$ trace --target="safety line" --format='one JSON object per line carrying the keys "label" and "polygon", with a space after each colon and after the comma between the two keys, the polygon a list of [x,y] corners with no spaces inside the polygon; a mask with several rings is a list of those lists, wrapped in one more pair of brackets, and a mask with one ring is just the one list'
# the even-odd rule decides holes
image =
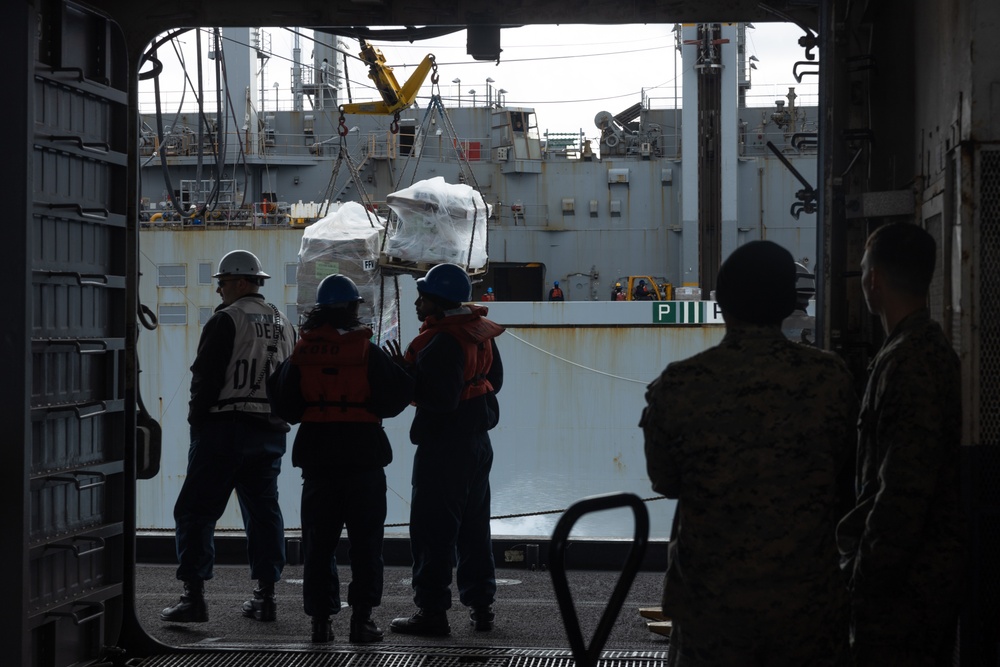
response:
{"label": "safety line", "polygon": [[[567,509],[557,509],[555,510],[549,510],[521,513],[516,513],[503,515],[491,516],[489,520],[498,520],[555,514],[563,514]],[[643,502],[648,502],[666,499],[666,496],[659,496],[649,497],[640,499]],[[384,524],[384,528],[405,527],[410,525],[409,523]]]}
{"label": "safety line", "polygon": [[616,375],[590,367],[584,365],[559,356],[532,343],[518,336],[507,330],[505,334],[543,353],[561,361],[588,371],[616,379],[639,384],[647,385],[650,382]]}

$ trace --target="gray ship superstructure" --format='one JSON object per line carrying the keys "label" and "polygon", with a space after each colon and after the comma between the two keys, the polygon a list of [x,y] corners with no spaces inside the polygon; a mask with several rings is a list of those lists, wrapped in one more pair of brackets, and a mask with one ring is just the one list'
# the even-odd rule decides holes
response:
{"label": "gray ship superstructure", "polygon": [[[815,266],[815,200],[808,183],[815,183],[816,107],[797,107],[794,89],[769,109],[742,106],[750,82],[743,54],[743,24],[684,26],[681,44],[685,70],[681,108],[651,108],[648,98],[616,113],[596,109],[593,141],[580,132],[549,131],[559,119],[539,119],[531,108],[505,106],[492,97],[490,105],[447,107],[445,120],[425,97],[401,113],[396,134],[392,116],[347,115],[342,126],[337,100],[345,95],[334,52],[315,47],[313,67],[293,67],[296,110],[270,110],[266,94],[259,94],[256,51],[231,45],[259,41],[254,30],[237,31],[224,45],[230,91],[247,91],[243,96],[228,95],[221,115],[208,103],[199,128],[199,113],[143,118],[145,162],[142,184],[144,218],[174,218],[207,204],[206,214],[185,222],[209,226],[282,225],[313,220],[327,202],[361,200],[365,194],[387,216],[386,196],[419,180],[439,176],[451,183],[468,182],[493,206],[489,224],[490,268],[476,294],[492,286],[499,300],[542,300],[553,280],[559,280],[569,301],[607,299],[617,278],[628,275],[664,276],[673,286],[700,287],[707,298],[721,259],[743,242],[764,237],[782,244],[807,268]],[[339,158],[342,147],[349,155],[356,174]],[[221,152],[225,163],[217,169],[213,160]]]}

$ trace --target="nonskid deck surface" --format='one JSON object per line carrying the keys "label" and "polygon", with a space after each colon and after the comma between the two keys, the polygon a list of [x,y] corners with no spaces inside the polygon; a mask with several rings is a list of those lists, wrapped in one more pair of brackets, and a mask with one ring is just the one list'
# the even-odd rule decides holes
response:
{"label": "nonskid deck surface", "polygon": [[[223,650],[204,649],[195,653],[158,655],[143,659],[139,667],[289,667],[428,667],[568,667],[574,664],[574,658],[568,650],[550,649],[515,649],[424,647],[360,648],[326,648],[280,647],[268,650],[227,647]],[[667,652],[612,651],[603,651],[599,661],[600,667],[662,667],[666,662]]]}
{"label": "nonskid deck surface", "polygon": [[[352,667],[446,667],[454,662],[483,664],[487,667],[547,667],[550,660],[559,667],[573,658],[548,571],[499,568],[495,628],[490,632],[476,632],[469,623],[468,610],[454,597],[449,615],[451,637],[424,638],[395,634],[387,629],[391,620],[414,612],[409,567],[386,567],[383,603],[372,615],[386,634],[382,644],[356,646],[347,642],[350,608],[333,617],[334,641],[328,644],[310,643],[310,621],[302,609],[302,565],[287,566],[276,590],[278,597],[278,619],[270,624],[243,618],[239,609],[254,587],[247,566],[216,566],[214,579],[206,583],[209,622],[198,624],[167,624],[159,620],[160,610],[177,602],[182,587],[175,577],[175,567],[166,565],[136,565],[137,614],[148,634],[163,644],[188,648],[236,650],[245,657],[242,662],[228,662],[222,653],[205,662],[177,662],[183,655],[162,656],[147,664],[168,666],[197,665],[292,664],[286,661],[270,662],[272,651],[317,651],[329,657],[295,664],[348,666],[343,653],[385,657],[350,663]],[[609,656],[620,655],[641,661],[663,659],[668,646],[667,638],[650,632],[638,609],[658,604],[662,583],[662,573],[639,572],[604,648]],[[569,580],[584,640],[589,643],[619,576],[617,572],[584,570],[569,572]],[[349,567],[342,567],[342,598],[346,604]]]}

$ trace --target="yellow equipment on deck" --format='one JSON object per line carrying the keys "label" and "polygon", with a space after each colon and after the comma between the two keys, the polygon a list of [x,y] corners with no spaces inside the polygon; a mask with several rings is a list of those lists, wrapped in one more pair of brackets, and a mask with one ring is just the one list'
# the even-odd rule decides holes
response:
{"label": "yellow equipment on deck", "polygon": [[[625,300],[629,301],[646,299],[660,301],[674,299],[674,291],[672,285],[665,278],[645,275],[630,275],[619,278],[617,282],[624,286]],[[639,297],[637,287],[640,281],[644,283],[647,293],[646,297]]]}

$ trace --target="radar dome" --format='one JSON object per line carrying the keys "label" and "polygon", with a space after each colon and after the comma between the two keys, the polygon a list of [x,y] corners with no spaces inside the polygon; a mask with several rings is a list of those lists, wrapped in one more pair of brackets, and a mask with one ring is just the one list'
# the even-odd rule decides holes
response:
{"label": "radar dome", "polygon": [[602,129],[602,130],[611,125],[613,120],[613,116],[610,112],[606,111],[600,111],[595,117],[594,121],[597,128]]}

